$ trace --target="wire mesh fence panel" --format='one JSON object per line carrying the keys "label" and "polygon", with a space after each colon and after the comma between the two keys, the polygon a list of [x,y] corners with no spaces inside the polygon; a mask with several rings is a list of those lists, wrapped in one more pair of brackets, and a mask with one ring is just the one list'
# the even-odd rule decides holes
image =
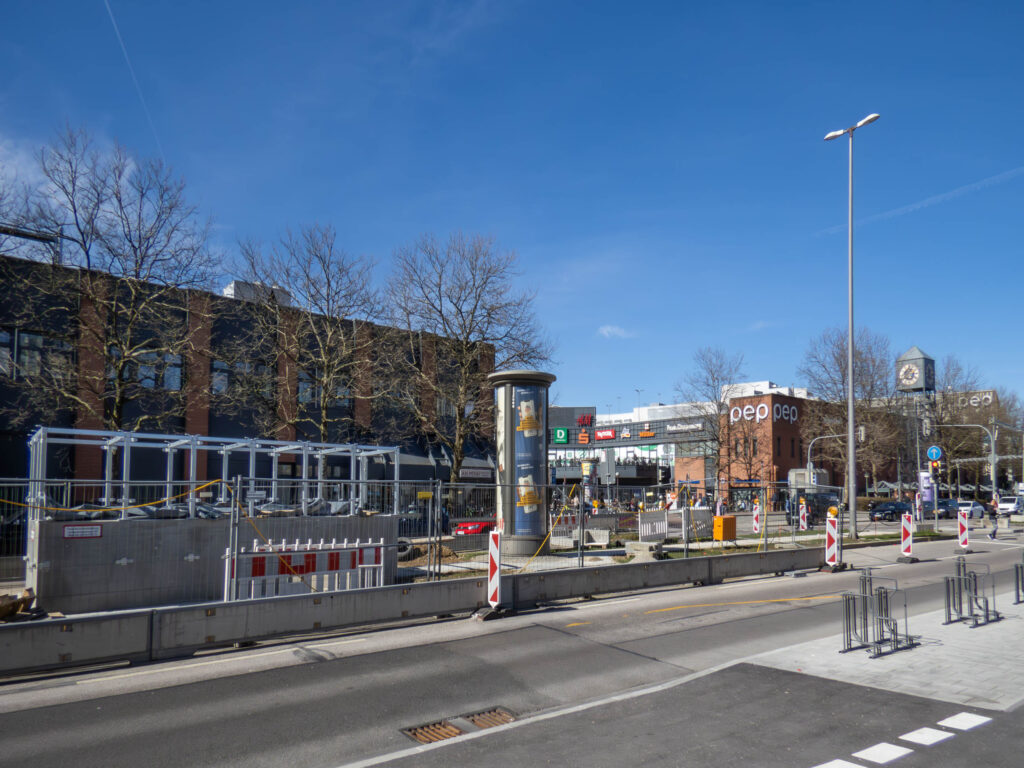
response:
{"label": "wire mesh fence panel", "polygon": [[27,497],[27,480],[0,480],[0,581],[21,583],[24,579],[25,569],[24,557],[26,553],[28,509],[25,505]]}

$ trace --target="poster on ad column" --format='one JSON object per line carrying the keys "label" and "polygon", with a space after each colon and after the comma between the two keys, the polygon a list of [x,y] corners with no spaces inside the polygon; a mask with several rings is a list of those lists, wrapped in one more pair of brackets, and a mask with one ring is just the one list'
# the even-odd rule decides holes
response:
{"label": "poster on ad column", "polygon": [[516,501],[513,526],[513,535],[543,535],[545,507],[542,487],[545,482],[543,474],[546,455],[544,406],[545,388],[538,386],[515,386],[513,390],[513,400],[515,431],[514,477]]}

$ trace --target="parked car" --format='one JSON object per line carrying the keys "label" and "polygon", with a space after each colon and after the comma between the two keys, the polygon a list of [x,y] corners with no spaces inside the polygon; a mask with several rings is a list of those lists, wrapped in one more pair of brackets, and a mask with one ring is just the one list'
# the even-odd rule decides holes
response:
{"label": "parked car", "polygon": [[912,513],[912,508],[911,504],[904,502],[886,502],[873,508],[869,514],[870,521],[883,521],[894,522],[903,516],[901,515]]}
{"label": "parked car", "polygon": [[1022,501],[1020,496],[1002,496],[999,500],[997,509],[1000,516],[1017,515],[1021,514]]}
{"label": "parked car", "polygon": [[[424,505],[418,505],[412,504],[405,511],[398,513],[398,536],[405,538],[424,537],[430,535],[431,531],[428,508]],[[442,509],[435,518],[435,525],[440,525],[440,534],[447,534],[449,530],[449,519],[447,511]]]}
{"label": "parked car", "polygon": [[[807,493],[803,495],[807,505],[808,525],[812,526],[824,522],[830,507],[839,507],[839,497],[833,493]],[[799,523],[799,495],[795,496],[786,516],[787,524],[791,526]]]}
{"label": "parked car", "polygon": [[923,502],[923,510],[926,520],[929,515],[933,515],[937,512],[937,516],[941,519],[954,519],[958,511],[958,501],[948,498],[939,498],[936,503]]}
{"label": "parked car", "polygon": [[492,519],[491,521],[462,521],[457,524],[452,535],[459,536],[485,534],[491,532],[495,527],[495,523]]}
{"label": "parked car", "polygon": [[977,500],[960,500],[958,503],[958,509],[966,512],[968,519],[973,519],[976,515],[979,519],[983,519],[985,515],[985,509]]}

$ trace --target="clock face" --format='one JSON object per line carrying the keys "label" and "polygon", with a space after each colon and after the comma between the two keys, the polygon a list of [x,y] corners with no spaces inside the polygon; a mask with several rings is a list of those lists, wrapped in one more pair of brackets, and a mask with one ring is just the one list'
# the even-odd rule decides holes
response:
{"label": "clock face", "polygon": [[916,365],[909,363],[901,368],[898,375],[900,383],[905,386],[910,386],[917,382],[920,376],[920,372]]}

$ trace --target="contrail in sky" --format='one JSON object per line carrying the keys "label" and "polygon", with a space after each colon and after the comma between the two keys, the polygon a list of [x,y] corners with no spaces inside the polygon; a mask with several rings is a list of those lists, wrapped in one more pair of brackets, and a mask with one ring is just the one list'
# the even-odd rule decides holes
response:
{"label": "contrail in sky", "polygon": [[150,128],[157,146],[158,151],[162,160],[166,165],[166,160],[159,137],[141,89],[134,69],[108,0],[104,0],[104,4],[106,8],[121,49]]}
{"label": "contrail in sky", "polygon": [[[981,189],[1004,182],[1024,174],[1024,165],[1005,172],[960,187],[945,193],[929,197],[911,204],[873,215],[857,220],[855,224],[861,224],[894,218],[942,203]],[[847,231],[847,224],[824,229],[822,234],[834,234]]]}

